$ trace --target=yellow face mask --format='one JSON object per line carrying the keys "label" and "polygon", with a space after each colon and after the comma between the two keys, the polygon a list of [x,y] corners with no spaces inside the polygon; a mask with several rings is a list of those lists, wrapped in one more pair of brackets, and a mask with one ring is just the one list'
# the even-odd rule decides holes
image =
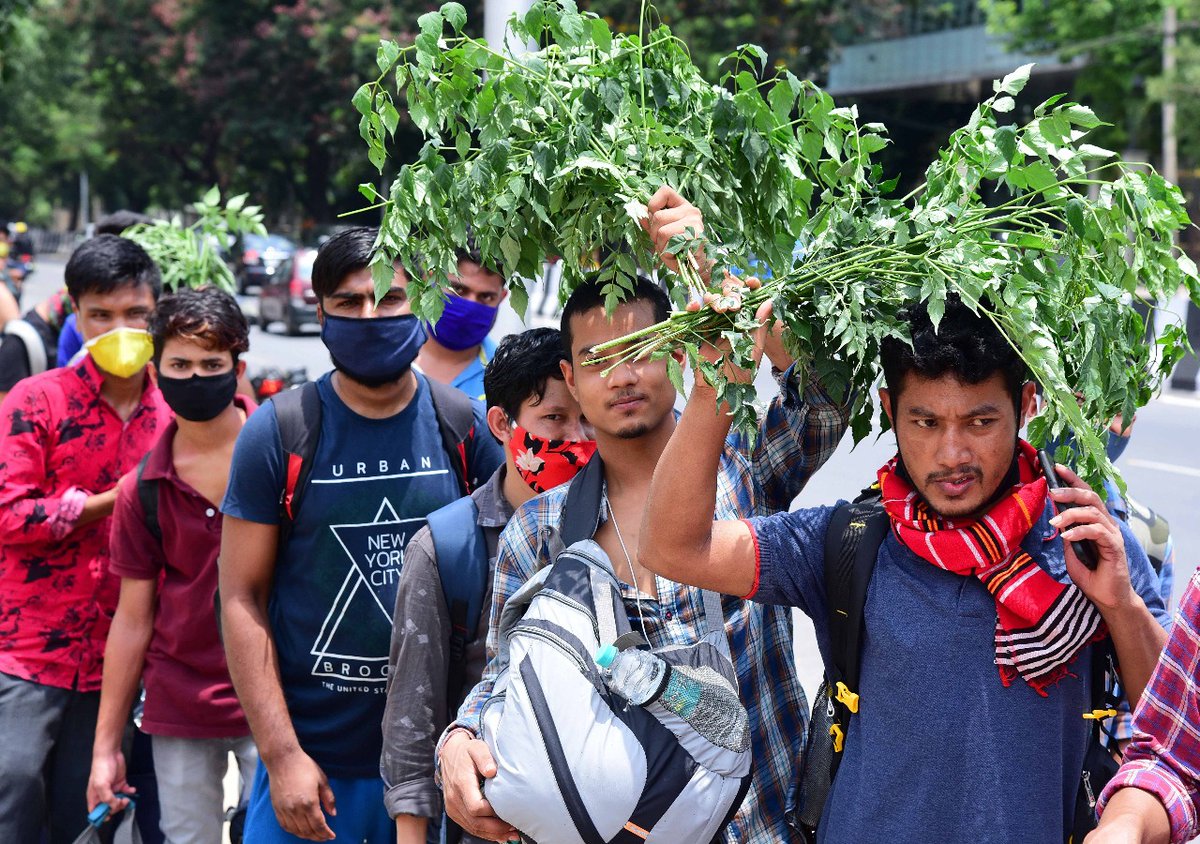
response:
{"label": "yellow face mask", "polygon": [[153,342],[151,336],[146,330],[127,327],[121,327],[105,333],[85,343],[85,347],[99,368],[105,372],[118,377],[126,378],[135,374],[149,362],[153,354]]}

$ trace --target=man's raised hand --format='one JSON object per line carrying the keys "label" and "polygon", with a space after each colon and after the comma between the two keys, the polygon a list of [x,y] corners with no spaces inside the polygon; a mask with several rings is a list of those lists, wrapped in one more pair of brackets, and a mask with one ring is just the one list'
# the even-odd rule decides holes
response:
{"label": "man's raised hand", "polygon": [[[668,251],[671,238],[680,235],[688,235],[689,229],[694,237],[701,237],[704,232],[703,218],[700,211],[670,186],[663,186],[653,196],[647,206],[647,216],[641,222],[663,264],[673,271],[679,272],[678,259]],[[702,251],[698,250],[694,255],[700,277],[707,282],[709,277],[708,266]]]}

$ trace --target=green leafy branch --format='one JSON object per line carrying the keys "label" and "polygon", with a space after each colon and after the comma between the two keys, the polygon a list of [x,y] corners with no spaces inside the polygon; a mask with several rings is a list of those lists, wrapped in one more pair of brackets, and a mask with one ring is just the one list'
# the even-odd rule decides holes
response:
{"label": "green leafy branch", "polygon": [[237,291],[236,280],[221,254],[223,250],[232,246],[238,236],[246,234],[266,234],[260,206],[246,206],[247,194],[233,196],[222,206],[219,188],[214,186],[190,209],[198,216],[195,223],[185,226],[179,218],[135,225],[123,232],[124,236],[140,244],[160,268],[165,290],[176,290],[182,287],[199,287],[211,284],[232,294]]}
{"label": "green leafy branch", "polygon": [[[666,27],[644,28],[641,35],[613,35],[604,19],[577,11],[572,2],[539,2],[510,26],[516,38],[548,45],[514,58],[462,33],[466,14],[453,2],[418,19],[419,34],[412,46],[383,41],[376,56],[381,75],[360,88],[354,98],[372,164],[382,168],[403,107],[428,140],[416,161],[402,166],[386,197],[368,184],[360,188],[369,201],[385,208],[377,269],[379,283],[390,277],[392,260],[402,260],[414,281],[414,310],[430,318],[440,312],[445,275],[454,271],[454,250],[465,243],[469,222],[485,260],[508,277],[518,311],[526,303],[520,278],[536,276],[547,254],[564,257],[566,292],[589,272],[598,271],[612,306],[629,290],[638,268],[654,266],[654,253],[640,225],[648,199],[663,183],[678,188],[704,212],[709,239],[722,245],[714,254],[722,266],[749,265],[752,256],[769,263],[786,261],[805,223],[814,194],[852,178],[864,179],[865,157],[888,143],[877,131],[859,129],[853,109],[837,109],[829,96],[789,73],[763,80],[747,67],[765,68],[765,53],[749,44],[731,54],[731,69],[717,86],[701,78],[685,47]],[[691,250],[682,250],[681,272],[669,282],[678,305],[704,289]]]}
{"label": "green leafy branch", "polygon": [[[936,323],[950,294],[956,295],[994,321],[1044,387],[1049,411],[1030,426],[1035,442],[1072,429],[1082,450],[1081,471],[1091,484],[1110,472],[1099,435],[1117,412],[1128,418],[1151,398],[1188,346],[1178,321],[1147,343],[1147,322],[1133,304],[1153,312],[1182,285],[1200,305],[1196,266],[1174,246],[1174,235],[1189,223],[1178,189],[1144,166],[1127,164],[1085,139],[1101,122],[1088,108],[1054,97],[1038,106],[1031,121],[1017,126],[1009,117],[1031,71],[1028,65],[995,83],[995,91],[950,138],[918,188],[900,199],[872,156],[889,143],[883,125],[860,125],[856,108],[837,108],[828,94],[786,72],[766,79],[766,54],[750,44],[733,51],[718,85],[704,80],[666,26],[615,36],[603,20],[578,11],[571,0],[541,0],[509,26],[516,37],[541,45],[537,51],[512,58],[463,33],[465,14],[455,2],[421,17],[414,45],[380,44],[379,75],[354,96],[372,162],[381,169],[403,107],[427,140],[416,162],[402,165],[386,197],[365,185],[362,194],[385,209],[375,268],[377,283],[389,284],[395,259],[409,270],[415,312],[429,319],[441,313],[442,288],[470,224],[485,262],[507,275],[520,311],[525,303],[520,278],[534,276],[546,254],[564,257],[564,298],[589,271],[599,271],[611,307],[631,288],[635,273],[658,262],[640,225],[648,197],[663,183],[677,188],[705,214],[705,243],[691,233],[671,242],[683,271],[661,275],[678,307],[704,292],[692,257],[700,246],[715,263],[712,277],[772,270],[762,287],[728,291],[723,314],[711,308],[675,313],[664,323],[598,348],[595,363],[609,367],[632,358],[662,358],[678,347],[717,389],[741,429],[756,422],[753,386],[729,382],[698,353],[702,343],[724,337],[735,363],[749,364],[756,306],[771,300],[789,348],[833,394],[849,401],[855,441],[870,434],[880,343],[887,337],[907,338],[901,310],[924,300]],[[682,370],[668,358],[668,373],[682,391]]]}

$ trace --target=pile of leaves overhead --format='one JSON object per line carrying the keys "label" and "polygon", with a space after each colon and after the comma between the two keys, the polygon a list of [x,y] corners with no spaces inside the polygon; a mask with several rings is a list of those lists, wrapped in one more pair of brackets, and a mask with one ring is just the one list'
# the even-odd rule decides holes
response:
{"label": "pile of leaves overhead", "polygon": [[[852,401],[851,424],[856,443],[872,430],[871,390],[879,375],[878,346],[886,336],[908,337],[898,312],[907,304],[925,300],[936,322],[951,292],[994,321],[1044,387],[1048,410],[1029,427],[1034,443],[1074,430],[1083,474],[1093,485],[1111,472],[1101,437],[1113,415],[1129,417],[1150,399],[1188,347],[1181,322],[1170,322],[1152,345],[1136,301],[1153,310],[1183,285],[1200,305],[1197,266],[1174,246],[1174,235],[1189,223],[1180,191],[1144,165],[1129,165],[1085,139],[1101,122],[1091,110],[1057,96],[1038,105],[1025,125],[1010,120],[1031,68],[1022,67],[993,85],[995,91],[949,139],[918,188],[901,198],[872,157],[889,142],[882,124],[860,124],[856,108],[838,108],[827,94],[788,72],[770,69],[763,50],[747,44],[728,55],[716,84],[704,79],[666,26],[615,36],[603,19],[577,11],[572,0],[541,1],[510,24],[513,37],[541,48],[515,57],[462,33],[467,15],[456,2],[421,17],[415,44],[380,43],[378,78],[361,86],[354,99],[371,162],[382,170],[403,107],[428,139],[417,161],[402,165],[387,197],[364,184],[363,195],[385,208],[374,269],[377,286],[390,285],[393,259],[406,266],[415,313],[432,320],[441,314],[446,283],[470,224],[484,260],[507,277],[519,313],[526,307],[522,277],[535,277],[548,254],[564,258],[563,298],[588,274],[598,270],[611,308],[629,290],[634,272],[657,262],[640,224],[648,198],[663,184],[674,186],[705,213],[704,243],[692,233],[671,242],[682,269],[660,274],[678,306],[706,291],[694,254],[702,246],[715,278],[770,267],[772,275],[759,289],[734,291],[743,307],[730,313],[679,311],[662,324],[599,348],[596,363],[609,366],[634,357],[661,357],[679,347],[718,389],[741,429],[754,428],[754,386],[730,383],[697,353],[702,342],[724,336],[738,362],[750,361],[754,308],[771,299],[790,350],[835,394]],[[682,371],[670,360],[668,370],[682,391]]]}

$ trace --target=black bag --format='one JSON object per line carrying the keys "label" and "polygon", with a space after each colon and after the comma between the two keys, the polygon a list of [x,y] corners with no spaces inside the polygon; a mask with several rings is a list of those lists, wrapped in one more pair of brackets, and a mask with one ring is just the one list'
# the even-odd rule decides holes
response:
{"label": "black bag", "polygon": [[823,680],[814,700],[802,761],[788,796],[786,814],[789,824],[807,841],[815,841],[815,834],[840,761],[852,715],[857,712],[862,629],[867,587],[872,576],[879,549],[890,525],[877,491],[867,491],[857,502],[840,504],[833,513],[825,535],[825,574],[832,664],[827,664]]}

